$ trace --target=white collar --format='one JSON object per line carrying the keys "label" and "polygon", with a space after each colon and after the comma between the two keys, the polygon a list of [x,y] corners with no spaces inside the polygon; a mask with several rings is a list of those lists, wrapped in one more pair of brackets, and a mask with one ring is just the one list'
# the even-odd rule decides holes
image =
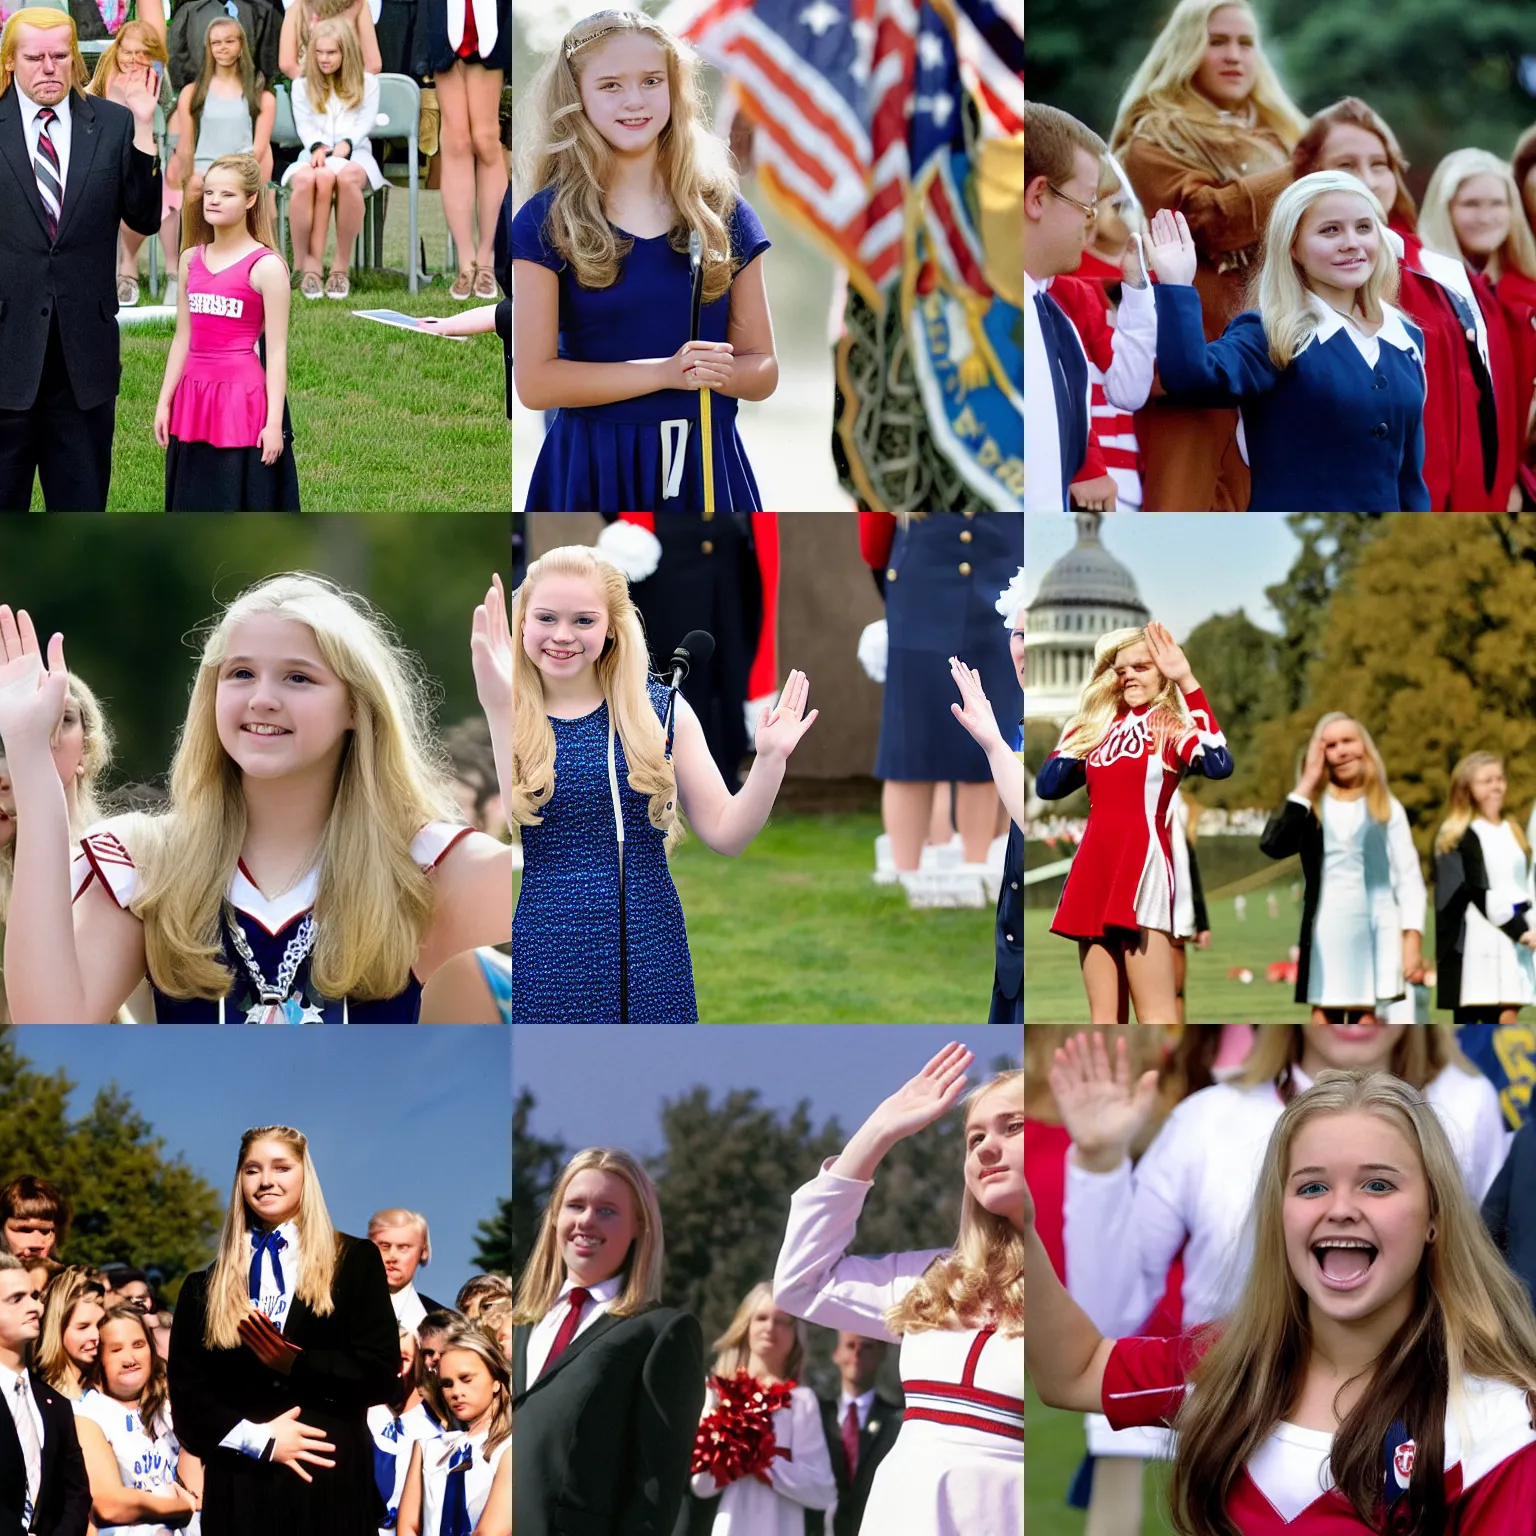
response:
{"label": "white collar", "polygon": [[872,1387],[856,1397],[849,1396],[845,1389],[840,1388],[839,1397],[839,1418],[846,1417],[847,1407],[851,1404],[856,1405],[864,1412],[872,1411],[876,1388]]}
{"label": "white collar", "polygon": [[[616,1299],[622,1290],[625,1283],[625,1276],[621,1273],[604,1281],[585,1287],[592,1303],[610,1303]],[[556,1301],[565,1299],[579,1283],[567,1275]]]}
{"label": "white collar", "polygon": [[1317,317],[1315,339],[1324,344],[1348,326],[1363,339],[1374,339],[1397,348],[1422,362],[1422,350],[1406,328],[1401,311],[1389,304],[1382,303],[1383,321],[1373,338],[1367,338],[1359,328],[1315,293],[1309,293],[1310,306]]}
{"label": "white collar", "polygon": [[[35,102],[18,88],[25,123],[29,125],[35,120],[39,112],[43,110],[45,105]],[[69,90],[60,101],[51,108],[62,122],[68,125],[72,122],[71,113],[71,102],[73,91]]]}
{"label": "white collar", "polygon": [[253,1216],[253,1224],[247,1229],[251,1232],[273,1230],[283,1238],[288,1246],[282,1252],[296,1255],[299,1247],[299,1234],[295,1221],[289,1220],[279,1224],[274,1230],[259,1224],[259,1219]]}

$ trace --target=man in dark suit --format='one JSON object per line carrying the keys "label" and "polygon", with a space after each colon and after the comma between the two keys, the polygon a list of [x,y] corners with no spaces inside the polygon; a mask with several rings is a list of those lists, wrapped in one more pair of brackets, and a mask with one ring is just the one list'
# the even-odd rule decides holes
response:
{"label": "man in dark suit", "polygon": [[837,1485],[838,1495],[831,1536],[857,1536],[876,1469],[895,1443],[901,1425],[903,1408],[875,1392],[875,1379],[888,1348],[884,1341],[870,1339],[848,1331],[840,1331],[832,1358],[841,1373],[842,1387],[837,1399],[819,1399],[825,1436]]}
{"label": "man in dark suit", "polygon": [[5,1396],[7,1411],[0,1413],[0,1536],[85,1536],[91,1513],[90,1487],[76,1433],[72,1403],[24,1367],[23,1352],[38,1338],[43,1306],[21,1261],[9,1253],[0,1255],[0,1390]]}
{"label": "man in dark suit", "polygon": [[152,71],[124,91],[123,103],[81,94],[87,78],[69,14],[29,7],[11,16],[0,44],[0,359],[0,510],[27,512],[36,474],[49,510],[105,510],[121,366],[116,291],[119,224],[154,235],[160,223],[161,183],[152,130],[156,98]]}
{"label": "man in dark suit", "polygon": [[514,1529],[518,1536],[554,1536],[574,1530],[598,1536],[670,1536],[687,1491],[691,1450],[704,1400],[705,1372],[701,1327],[695,1317],[669,1307],[653,1307],[624,1318],[605,1311],[541,1363],[538,1372],[529,1370],[529,1340],[535,1326],[517,1326],[513,1335],[512,1404],[517,1426],[513,1449]]}
{"label": "man in dark suit", "polygon": [[413,1284],[416,1271],[430,1262],[430,1237],[426,1219],[421,1213],[400,1208],[388,1208],[374,1213],[369,1222],[368,1236],[381,1253],[397,1322],[415,1331],[428,1312],[445,1310],[444,1304],[417,1292]]}

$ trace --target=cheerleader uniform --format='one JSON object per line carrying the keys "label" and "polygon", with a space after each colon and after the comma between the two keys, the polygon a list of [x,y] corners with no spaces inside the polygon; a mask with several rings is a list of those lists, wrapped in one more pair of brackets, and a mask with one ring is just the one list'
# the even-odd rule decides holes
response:
{"label": "cheerleader uniform", "polygon": [[1091,807],[1084,836],[1072,864],[1050,931],[1059,935],[1086,941],[1105,939],[1112,929],[1174,932],[1174,867],[1171,837],[1172,803],[1184,773],[1199,773],[1214,780],[1230,776],[1235,766],[1202,689],[1183,695],[1193,723],[1181,731],[1171,731],[1160,745],[1148,723],[1149,705],[1122,709],[1103,739],[1082,759],[1053,752],[1036,777],[1036,791],[1044,799],[1060,799],[1086,784]]}
{"label": "cheerleader uniform", "polygon": [[[1536,1438],[1524,1392],[1513,1384],[1474,1377],[1462,1378],[1463,1403],[1449,1405],[1443,1432],[1447,1528],[1465,1536],[1532,1536],[1536,1531]],[[1348,1501],[1334,1488],[1331,1467],[1332,1433],[1280,1422],[1239,1470],[1225,1512],[1243,1536],[1345,1536],[1388,1528],[1362,1522]],[[1200,1341],[1185,1338],[1123,1338],[1116,1340],[1105,1369],[1102,1392],[1105,1412],[1116,1428],[1169,1423],[1183,1402],[1187,1377],[1200,1353]],[[1384,1495],[1389,1508],[1402,1495],[1412,1471],[1414,1444],[1399,1422],[1384,1447]]]}
{"label": "cheerleader uniform", "polygon": [[[374,1244],[339,1233],[330,1315],[319,1317],[297,1294],[302,1276],[298,1229],[292,1222],[251,1231],[251,1301],[300,1351],[286,1377],[263,1365],[247,1346],[211,1349],[203,1342],[211,1268],[187,1277],[174,1316],[168,1363],[173,1418],[188,1449],[205,1462],[202,1536],[375,1536],[386,1509],[374,1481],[373,1446],[365,1418],[368,1406],[387,1401],[398,1387],[399,1337],[382,1261]],[[321,1430],[334,1447],[334,1468],[308,1467],[313,1481],[306,1484],[285,1466],[269,1460],[269,1423],[298,1406],[302,1423]]]}
{"label": "cheerleader uniform", "polygon": [[264,300],[249,278],[253,265],[273,253],[264,245],[216,273],[207,268],[203,245],[190,254],[186,281],[190,320],[190,348],[171,403],[165,486],[165,511],[297,511],[301,508],[290,418],[284,402],[282,452],[272,465],[263,464],[259,441],[267,419],[267,379],[263,358],[256,349],[264,327]]}
{"label": "cheerleader uniform", "polygon": [[422,1442],[422,1536],[470,1536],[487,1502],[495,1470],[510,1450],[511,1438],[504,1438],[487,1460],[485,1449],[487,1431],[471,1437],[463,1431],[447,1431],[439,1439]]}
{"label": "cheerleader uniform", "polygon": [[[702,410],[698,391],[664,388],[599,406],[559,407],[542,443],[527,495],[526,511],[703,511],[702,459],[696,440]],[[555,191],[549,186],[528,199],[512,220],[511,259],[533,261],[559,274],[559,357],[583,363],[671,358],[689,339],[691,282],[688,254],[672,249],[666,235],[644,238],[617,232],[632,243],[611,286],[594,290],[582,287],[546,235],[545,222]],[[761,498],[736,425],[738,400],[716,391],[710,399],[716,512],[761,511]],[[736,275],[771,245],[753,208],[739,197],[727,221]],[[726,341],[729,320],[730,291],[700,308],[699,340]]]}
{"label": "cheerleader uniform", "polygon": [[[443,1429],[424,1404],[420,1403],[403,1414],[395,1414],[387,1404],[375,1404],[367,1410],[367,1424],[373,1441],[375,1483],[387,1508],[379,1526],[380,1536],[389,1536],[396,1529],[399,1507],[409,1466],[413,1445],[421,1441],[425,1456],[431,1442],[442,1438]],[[437,1536],[424,1525],[425,1536]]]}
{"label": "cheerleader uniform", "polygon": [[1454,1009],[1494,1009],[1527,1006],[1536,1001],[1536,955],[1518,940],[1532,925],[1532,874],[1530,857],[1517,843],[1512,824],[1506,820],[1494,825],[1477,816],[1454,848],[1436,856],[1436,928],[1439,1007]]}
{"label": "cheerleader uniform", "polygon": [[[114,1455],[124,1488],[162,1495],[173,1491],[180,1448],[166,1416],[161,1419],[154,1434],[148,1433],[137,1404],[120,1401],[90,1388],[73,1405],[76,1417],[88,1419],[100,1428]],[[172,1536],[172,1528],[159,1520],[122,1525],[97,1526],[98,1536]],[[175,1531],[197,1536],[200,1519],[195,1513],[189,1526],[178,1524]]]}
{"label": "cheerleader uniform", "polygon": [[[316,933],[312,914],[321,876],[314,867],[292,889],[269,899],[258,890],[241,861],[232,877],[220,921],[221,957],[234,976],[232,990],[222,999],[169,997],[151,982],[158,1023],[417,1023],[423,983],[412,972],[401,992],[385,1000],[326,999],[312,990],[310,968]],[[85,836],[73,864],[73,895],[77,900],[92,879],[99,879],[118,906],[128,911],[137,891],[137,873],[130,854],[107,822]],[[433,870],[470,828],[448,823],[431,822],[412,840],[411,851],[422,870]]]}
{"label": "cheerleader uniform", "polygon": [[[789,1405],[773,1414],[773,1430],[776,1454],[768,1469],[768,1485],[752,1477],[738,1478],[722,1490],[708,1471],[692,1475],[687,1528],[688,1536],[806,1536],[808,1511],[827,1511],[827,1527],[838,1496],[817,1397],[809,1387],[794,1385]],[[707,1391],[701,1422],[719,1406],[716,1393],[712,1387]]]}
{"label": "cheerleader uniform", "polygon": [[1379,823],[1370,815],[1366,796],[1346,800],[1325,792],[1322,797],[1320,824],[1308,800],[1293,793],[1267,823],[1259,846],[1272,859],[1301,854],[1305,892],[1295,1001],[1325,1008],[1374,1008],[1405,996],[1401,935],[1408,930],[1424,933],[1427,896],[1403,806],[1391,796],[1388,822]]}
{"label": "cheerleader uniform", "polygon": [[1023,1536],[1024,1402],[1024,1340],[989,1327],[930,1330],[895,1338],[884,1324],[885,1311],[902,1299],[944,1249],[868,1257],[849,1257],[860,1211],[872,1184],[832,1174],[828,1165],[792,1197],[788,1224],[774,1279],[775,1302],[794,1315],[816,1323],[898,1343],[906,1407],[897,1443],[876,1470],[861,1528],[862,1536]]}

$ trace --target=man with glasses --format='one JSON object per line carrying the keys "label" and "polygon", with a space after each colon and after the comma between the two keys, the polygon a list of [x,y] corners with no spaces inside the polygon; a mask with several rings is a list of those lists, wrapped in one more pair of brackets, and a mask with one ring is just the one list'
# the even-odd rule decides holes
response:
{"label": "man with glasses", "polygon": [[20,1260],[8,1253],[0,1255],[0,1386],[8,1411],[0,1417],[0,1536],[85,1536],[92,1511],[89,1483],[76,1432],[72,1403],[25,1367],[25,1353],[38,1337],[44,1305]]}

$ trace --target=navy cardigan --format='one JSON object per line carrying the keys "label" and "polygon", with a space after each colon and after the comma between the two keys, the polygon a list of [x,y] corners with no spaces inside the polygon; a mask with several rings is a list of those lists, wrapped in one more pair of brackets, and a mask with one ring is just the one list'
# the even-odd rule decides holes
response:
{"label": "navy cardigan", "polygon": [[1198,293],[1188,285],[1156,286],[1158,370],[1166,392],[1195,407],[1240,407],[1252,478],[1251,511],[1428,511],[1431,503],[1423,475],[1424,340],[1421,330],[1389,305],[1377,338],[1380,344],[1377,364],[1369,365],[1333,310],[1322,316],[1316,336],[1282,372],[1273,365],[1259,313],[1250,310],[1236,316],[1219,339],[1205,342]]}

